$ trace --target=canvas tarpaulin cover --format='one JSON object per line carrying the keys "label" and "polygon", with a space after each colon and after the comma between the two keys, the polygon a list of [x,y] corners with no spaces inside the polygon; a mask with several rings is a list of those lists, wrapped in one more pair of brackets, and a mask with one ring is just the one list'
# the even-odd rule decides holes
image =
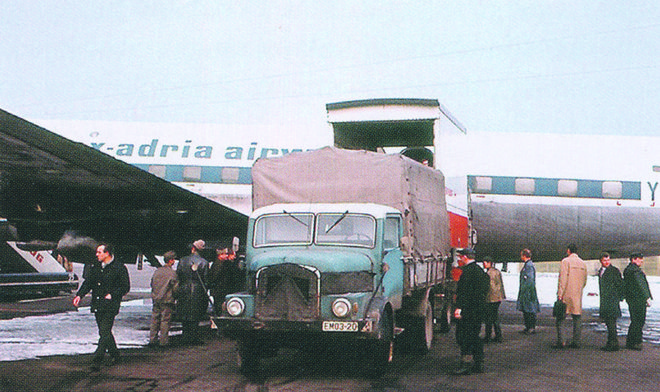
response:
{"label": "canvas tarpaulin cover", "polygon": [[366,151],[346,150],[333,147],[326,147],[318,150],[288,154],[284,157],[261,159],[257,160],[252,169],[253,191],[253,209],[277,203],[374,203],[389,206],[401,211],[404,217],[404,235],[412,238],[411,249],[414,257],[448,257],[450,245],[449,219],[446,211],[444,177],[441,172],[421,164],[399,154],[383,154]]}

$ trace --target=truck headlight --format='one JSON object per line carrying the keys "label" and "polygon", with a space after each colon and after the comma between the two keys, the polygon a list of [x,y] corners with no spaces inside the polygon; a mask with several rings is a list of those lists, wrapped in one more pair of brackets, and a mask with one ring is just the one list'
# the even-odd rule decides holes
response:
{"label": "truck headlight", "polygon": [[346,298],[340,298],[335,300],[332,304],[332,311],[335,316],[339,318],[344,318],[350,313],[351,309],[351,304]]}
{"label": "truck headlight", "polygon": [[234,298],[229,299],[226,304],[226,307],[228,314],[234,317],[240,316],[244,312],[245,308],[245,304],[243,300],[242,299],[237,297],[232,297]]}

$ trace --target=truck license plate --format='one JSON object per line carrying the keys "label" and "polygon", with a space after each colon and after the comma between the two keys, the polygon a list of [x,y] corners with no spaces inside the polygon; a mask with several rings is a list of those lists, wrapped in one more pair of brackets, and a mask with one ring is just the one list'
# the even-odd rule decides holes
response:
{"label": "truck license plate", "polygon": [[358,322],[336,321],[324,321],[322,327],[322,331],[335,332],[358,332]]}

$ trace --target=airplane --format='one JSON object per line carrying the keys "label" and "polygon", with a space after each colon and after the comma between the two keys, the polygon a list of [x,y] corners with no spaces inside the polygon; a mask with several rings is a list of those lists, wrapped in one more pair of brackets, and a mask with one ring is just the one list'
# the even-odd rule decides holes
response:
{"label": "airplane", "polygon": [[31,263],[25,253],[35,252],[42,260],[46,257],[38,252],[56,249],[58,255],[70,258],[72,262],[86,262],[95,252],[82,250],[94,243],[86,240],[105,242],[115,245],[117,259],[131,264],[144,259],[152,263],[167,250],[174,250],[181,255],[190,250],[190,243],[199,238],[218,243],[232,243],[234,237],[244,240],[247,227],[247,217],[243,214],[191,192],[138,168],[103,153],[92,147],[70,140],[0,109],[0,231],[0,242],[14,244],[22,261],[10,264],[4,256],[0,267],[0,282],[8,284],[21,283],[22,290],[43,279],[46,273],[57,274],[52,287],[59,285],[58,281],[71,280],[71,276],[63,267],[54,272],[45,267],[43,263]]}
{"label": "airplane", "polygon": [[520,248],[533,249],[535,262],[563,259],[568,243],[576,243],[583,258],[598,258],[601,251],[609,251],[614,257],[624,257],[636,250],[650,255],[660,254],[660,242],[656,234],[660,216],[655,200],[660,180],[660,164],[654,162],[653,147],[660,139],[654,137],[490,131],[469,131],[436,99],[391,99],[387,98],[331,103],[326,105],[327,117],[304,133],[305,137],[289,135],[298,125],[173,124],[69,121],[41,121],[51,130],[112,156],[185,189],[246,215],[251,212],[250,169],[256,159],[323,147],[332,144],[340,147],[402,153],[443,171],[447,184],[447,201],[452,223],[453,246],[473,246],[481,257],[488,255],[498,261],[519,261]]}

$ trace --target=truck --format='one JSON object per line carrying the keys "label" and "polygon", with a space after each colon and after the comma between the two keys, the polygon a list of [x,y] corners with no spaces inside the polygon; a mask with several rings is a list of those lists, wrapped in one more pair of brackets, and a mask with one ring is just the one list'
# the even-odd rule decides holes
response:
{"label": "truck", "polygon": [[247,376],[258,370],[261,358],[274,355],[281,347],[308,348],[320,344],[359,348],[367,370],[375,375],[384,373],[393,357],[395,340],[408,352],[426,353],[431,347],[436,321],[440,330],[448,331],[450,320],[449,268],[453,262],[443,176],[441,172],[402,155],[326,147],[318,150],[292,153],[283,157],[258,159],[252,169],[254,209],[249,219],[245,253],[246,291],[226,296],[220,315],[214,316],[214,321],[225,335],[237,341],[239,367]]}

